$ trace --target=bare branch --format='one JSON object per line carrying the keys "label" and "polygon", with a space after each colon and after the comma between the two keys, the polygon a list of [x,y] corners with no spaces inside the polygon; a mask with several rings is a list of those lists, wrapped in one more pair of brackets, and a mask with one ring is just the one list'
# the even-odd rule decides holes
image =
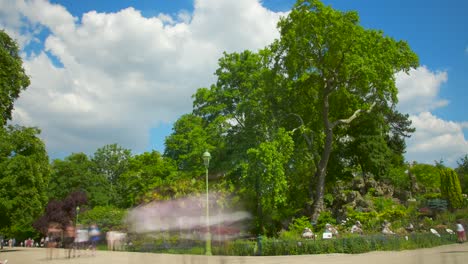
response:
{"label": "bare branch", "polygon": [[236,115],[233,116],[234,118],[240,126],[244,129],[245,129],[245,128],[244,124],[240,121]]}
{"label": "bare branch", "polygon": [[[300,120],[301,124],[300,126],[293,129],[292,132],[293,133],[297,130],[303,127],[305,127],[304,122],[301,116],[297,114],[293,113],[289,113],[288,115],[292,115],[297,117]],[[303,136],[306,141],[306,142],[308,146],[311,150],[313,149],[312,147],[313,135],[310,136],[312,137],[308,137],[305,133],[302,133]]]}
{"label": "bare branch", "polygon": [[[331,124],[332,129],[338,125],[343,124],[347,124],[351,123],[354,119],[358,117],[363,110],[361,109],[359,109],[355,111],[352,116],[346,119],[341,119],[337,120]],[[377,104],[374,102],[369,109],[364,111],[366,113],[370,113],[375,105]]]}

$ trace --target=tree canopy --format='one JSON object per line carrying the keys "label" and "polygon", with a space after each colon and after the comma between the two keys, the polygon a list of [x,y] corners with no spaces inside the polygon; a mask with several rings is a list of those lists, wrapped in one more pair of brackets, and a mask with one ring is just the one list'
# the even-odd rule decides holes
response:
{"label": "tree canopy", "polygon": [[14,102],[19,96],[20,92],[30,85],[30,81],[22,65],[22,60],[19,54],[19,48],[17,44],[4,30],[0,30],[0,125],[5,125],[7,121],[11,119],[14,106]]}

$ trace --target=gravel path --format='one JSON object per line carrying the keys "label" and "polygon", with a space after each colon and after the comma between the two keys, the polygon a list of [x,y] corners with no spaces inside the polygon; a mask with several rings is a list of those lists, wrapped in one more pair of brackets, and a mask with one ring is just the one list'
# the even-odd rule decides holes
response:
{"label": "gravel path", "polygon": [[350,263],[361,264],[371,263],[384,264],[394,263],[401,264],[407,264],[411,263],[420,264],[468,264],[468,243],[464,244],[455,244],[426,249],[395,252],[388,251],[384,252],[373,252],[362,254],[349,255],[347,254],[334,254],[312,255],[265,257],[225,257],[215,256],[209,257],[203,256],[142,253],[116,252],[98,251],[95,256],[83,255],[78,258],[66,259],[63,249],[59,250],[58,258],[51,260],[46,260],[46,253],[45,249],[37,248],[15,248],[11,250],[5,249],[0,252],[0,260],[8,259],[8,264],[91,264],[174,264],[203,264],[207,263],[212,264],[248,264],[253,263],[276,264],[291,263],[289,264],[309,263],[332,264]]}

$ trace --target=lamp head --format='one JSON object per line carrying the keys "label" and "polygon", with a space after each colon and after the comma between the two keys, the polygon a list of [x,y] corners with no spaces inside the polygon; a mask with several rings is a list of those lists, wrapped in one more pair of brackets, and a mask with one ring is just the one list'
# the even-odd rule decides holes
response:
{"label": "lamp head", "polygon": [[203,154],[203,159],[205,167],[208,167],[209,166],[209,162],[211,158],[211,156],[209,152],[207,151],[206,150]]}

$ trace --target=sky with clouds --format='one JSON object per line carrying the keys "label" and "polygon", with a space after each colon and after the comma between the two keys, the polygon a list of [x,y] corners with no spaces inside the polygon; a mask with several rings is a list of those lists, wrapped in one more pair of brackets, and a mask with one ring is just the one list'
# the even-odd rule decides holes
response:
{"label": "sky with clouds", "polygon": [[[285,0],[119,0],[112,1],[74,0],[0,0],[0,27],[16,39],[22,48],[24,65],[32,83],[15,104],[13,123],[30,126],[39,126],[42,130],[42,137],[52,158],[63,157],[73,152],[85,152],[91,155],[97,148],[106,144],[117,143],[138,153],[152,149],[163,150],[165,137],[171,132],[172,124],[180,115],[192,111],[191,95],[200,87],[206,87],[215,81],[213,73],[217,67],[217,61],[224,51],[256,50],[267,45],[279,36],[276,26],[278,19],[286,14],[295,1]],[[400,92],[398,109],[410,115],[416,131],[408,142],[406,159],[429,163],[442,159],[453,166],[460,157],[468,153],[468,118],[465,104],[468,100],[468,33],[465,27],[468,23],[468,2],[448,0],[441,5],[439,1],[380,1],[368,0],[356,1],[330,0],[324,2],[340,10],[358,10],[364,27],[384,30],[387,35],[407,41],[420,58],[421,66],[408,74],[396,74],[396,81]]]}

